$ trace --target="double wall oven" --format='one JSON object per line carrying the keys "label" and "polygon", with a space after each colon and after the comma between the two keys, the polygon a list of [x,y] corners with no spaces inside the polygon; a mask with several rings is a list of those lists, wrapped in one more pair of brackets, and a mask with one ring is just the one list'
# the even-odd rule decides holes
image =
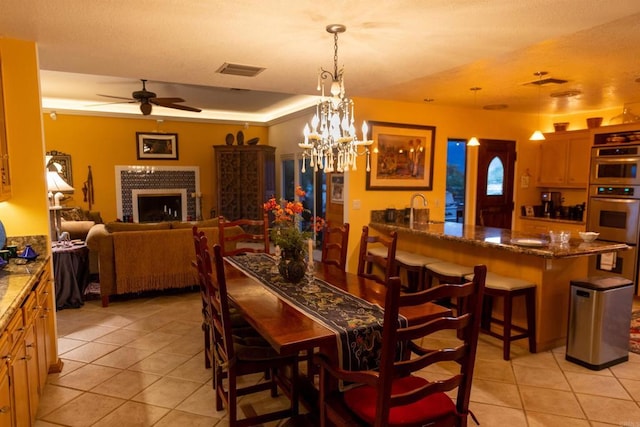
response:
{"label": "double wall oven", "polygon": [[640,145],[625,144],[627,145],[600,145],[592,148],[587,225],[587,230],[599,232],[599,240],[625,243],[632,248],[627,251],[621,251],[615,254],[598,255],[590,258],[589,274],[598,275],[621,275],[638,284],[638,247],[640,243]]}

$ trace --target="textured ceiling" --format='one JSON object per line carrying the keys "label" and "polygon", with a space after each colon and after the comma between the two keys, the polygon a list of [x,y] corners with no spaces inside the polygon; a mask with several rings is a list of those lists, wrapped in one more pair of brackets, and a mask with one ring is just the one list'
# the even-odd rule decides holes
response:
{"label": "textured ceiling", "polygon": [[[613,107],[640,100],[640,56],[636,54],[640,41],[640,2],[636,0],[524,0],[396,0],[392,1],[332,0],[327,1],[291,0],[135,0],[88,1],[78,0],[0,0],[0,36],[37,41],[38,45],[44,107],[65,106],[97,112],[122,108],[134,114],[141,114],[134,104],[98,105],[111,101],[96,94],[128,97],[141,86],[138,78],[149,79],[148,88],[162,97],[183,97],[187,104],[205,110],[199,114],[154,107],[154,115],[265,122],[312,104],[318,67],[333,68],[333,38],[324,30],[327,24],[340,23],[348,27],[339,40],[339,65],[344,65],[347,94],[353,96],[419,102],[432,97],[434,104],[474,108],[489,104],[508,104],[507,111],[538,112],[538,88],[524,83],[535,80],[535,71],[549,71],[549,76],[568,80],[566,84],[542,87],[540,91],[544,113],[557,114]],[[262,67],[266,70],[252,78],[218,74],[216,70],[225,62]],[[581,94],[571,98],[551,98],[550,92],[580,90]],[[469,89],[474,86],[483,87],[475,96]],[[79,101],[72,107],[69,100]]]}

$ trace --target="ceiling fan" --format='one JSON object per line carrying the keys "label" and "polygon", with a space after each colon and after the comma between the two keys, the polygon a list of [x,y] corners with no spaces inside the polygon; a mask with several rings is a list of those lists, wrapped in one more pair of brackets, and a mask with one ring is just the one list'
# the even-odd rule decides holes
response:
{"label": "ceiling fan", "polygon": [[131,98],[99,94],[97,95],[105,97],[125,100],[129,103],[140,102],[140,109],[143,115],[149,115],[152,110],[152,105],[156,105],[169,108],[195,112],[201,112],[201,109],[179,104],[178,103],[186,101],[184,99],[175,97],[167,98],[158,98],[155,93],[147,90],[146,85],[147,80],[141,78],[142,86],[142,90],[134,91]]}

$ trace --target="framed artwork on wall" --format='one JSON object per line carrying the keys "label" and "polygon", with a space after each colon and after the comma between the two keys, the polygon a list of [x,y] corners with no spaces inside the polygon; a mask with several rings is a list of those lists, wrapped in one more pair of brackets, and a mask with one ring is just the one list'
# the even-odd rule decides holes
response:
{"label": "framed artwork on wall", "polygon": [[146,159],[167,160],[178,160],[178,135],[174,133],[149,133],[137,132],[136,137],[137,159],[140,160]]}
{"label": "framed artwork on wall", "polygon": [[371,168],[366,177],[366,190],[431,190],[432,186],[435,137],[435,126],[429,126],[400,124],[380,122],[371,122],[373,144],[371,158]]}

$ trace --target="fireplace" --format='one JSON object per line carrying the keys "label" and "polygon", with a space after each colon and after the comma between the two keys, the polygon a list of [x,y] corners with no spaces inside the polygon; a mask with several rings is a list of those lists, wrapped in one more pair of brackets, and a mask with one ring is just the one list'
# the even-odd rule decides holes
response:
{"label": "fireplace", "polygon": [[116,198],[118,218],[124,221],[145,222],[155,222],[172,220],[187,221],[201,219],[200,201],[201,197],[199,182],[199,167],[192,166],[116,166]]}
{"label": "fireplace", "polygon": [[133,204],[133,221],[142,223],[147,222],[176,221],[184,221],[188,219],[187,208],[187,194],[186,190],[162,189],[154,189],[150,190],[132,190]]}

